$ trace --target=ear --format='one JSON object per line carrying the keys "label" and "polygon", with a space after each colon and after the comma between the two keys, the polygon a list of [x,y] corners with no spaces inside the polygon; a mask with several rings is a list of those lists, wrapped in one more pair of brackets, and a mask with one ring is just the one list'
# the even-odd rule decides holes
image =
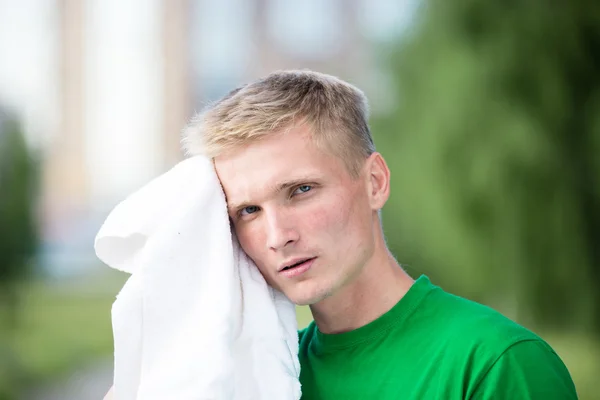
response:
{"label": "ear", "polygon": [[384,159],[380,153],[375,152],[369,156],[365,164],[365,177],[367,181],[367,185],[369,201],[371,206],[374,211],[377,211],[383,208],[389,197],[390,189],[390,171]]}

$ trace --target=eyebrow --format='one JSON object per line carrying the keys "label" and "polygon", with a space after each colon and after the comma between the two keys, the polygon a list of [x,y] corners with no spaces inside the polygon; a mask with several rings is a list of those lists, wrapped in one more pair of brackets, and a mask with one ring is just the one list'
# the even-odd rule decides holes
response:
{"label": "eyebrow", "polygon": [[[297,178],[287,181],[282,182],[274,185],[274,193],[277,194],[290,188],[311,182],[316,182],[319,178],[318,176],[306,176]],[[239,210],[253,204],[249,201],[243,201],[238,203],[229,203],[228,208],[230,212]]]}

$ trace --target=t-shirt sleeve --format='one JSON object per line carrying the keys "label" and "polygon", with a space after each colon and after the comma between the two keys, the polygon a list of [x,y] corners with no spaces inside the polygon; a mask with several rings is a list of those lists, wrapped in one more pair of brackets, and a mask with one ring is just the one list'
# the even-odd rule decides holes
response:
{"label": "t-shirt sleeve", "polygon": [[519,341],[511,346],[500,356],[483,377],[471,398],[473,400],[560,400],[577,399],[576,391],[570,375],[565,365],[554,351],[545,342],[538,340]]}

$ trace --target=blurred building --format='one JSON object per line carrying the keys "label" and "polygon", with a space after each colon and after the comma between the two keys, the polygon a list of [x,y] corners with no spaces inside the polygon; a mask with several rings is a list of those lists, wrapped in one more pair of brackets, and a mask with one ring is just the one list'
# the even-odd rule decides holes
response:
{"label": "blurred building", "polygon": [[10,60],[0,67],[0,102],[16,110],[23,120],[33,144],[43,155],[43,193],[41,206],[48,264],[54,269],[87,268],[93,261],[93,238],[107,212],[122,198],[180,160],[179,133],[193,113],[238,85],[277,69],[308,68],[335,74],[361,86],[375,104],[385,102],[385,77],[376,62],[374,43],[397,35],[409,19],[416,1],[370,0],[306,0],[298,3],[280,0],[23,0],[17,3],[7,0],[0,0],[0,57]]}

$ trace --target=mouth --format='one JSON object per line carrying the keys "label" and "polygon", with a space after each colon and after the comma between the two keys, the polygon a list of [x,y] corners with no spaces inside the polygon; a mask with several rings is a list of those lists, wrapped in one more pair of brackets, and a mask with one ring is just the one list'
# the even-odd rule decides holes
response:
{"label": "mouth", "polygon": [[292,277],[297,276],[307,271],[311,266],[316,257],[306,258],[297,260],[290,264],[285,266],[279,270],[279,273],[287,277]]}

